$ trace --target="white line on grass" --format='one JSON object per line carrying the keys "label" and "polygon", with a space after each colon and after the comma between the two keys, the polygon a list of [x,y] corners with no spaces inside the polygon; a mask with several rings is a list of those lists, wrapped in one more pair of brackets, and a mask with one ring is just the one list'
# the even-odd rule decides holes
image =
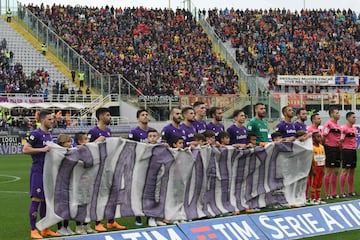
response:
{"label": "white line on grass", "polygon": [[7,175],[0,174],[0,177],[6,177],[11,179],[9,180],[0,181],[0,184],[9,183],[15,182],[20,180],[21,178],[17,176]]}
{"label": "white line on grass", "polygon": [[0,193],[11,194],[29,194],[29,192],[17,191],[0,191]]}

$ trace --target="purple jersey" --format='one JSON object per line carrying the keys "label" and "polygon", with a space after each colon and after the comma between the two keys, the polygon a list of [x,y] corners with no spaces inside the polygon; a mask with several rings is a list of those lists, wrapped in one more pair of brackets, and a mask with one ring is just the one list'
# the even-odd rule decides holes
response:
{"label": "purple jersey", "polygon": [[193,125],[189,126],[188,126],[183,123],[180,125],[180,129],[182,129],[185,133],[185,137],[184,142],[185,140],[185,146],[187,146],[189,142],[195,141],[194,140],[194,135],[196,132],[196,131]]}
{"label": "purple jersey", "polygon": [[215,133],[215,137],[217,141],[219,141],[218,136],[219,133],[223,131],[224,131],[225,127],[224,129],[224,125],[219,123],[220,124],[215,125],[214,123],[210,122],[209,122],[206,127],[207,130],[210,130],[214,132]]}
{"label": "purple jersey", "polygon": [[[37,197],[43,199],[45,198],[43,188],[43,170],[46,152],[43,153],[31,154],[32,160],[32,165],[30,173],[30,190],[29,192],[31,197]],[[50,141],[52,141],[52,138],[50,132],[45,132],[38,128],[32,132],[27,140],[28,143],[34,148],[42,148],[46,146],[45,142]]]}
{"label": "purple jersey", "polygon": [[136,141],[139,142],[147,142],[148,132],[149,130],[153,130],[153,128],[149,128],[146,130],[141,129],[139,126],[130,130],[129,136],[128,136],[130,140]]}
{"label": "purple jersey", "polygon": [[244,126],[238,127],[234,124],[227,129],[227,131],[230,136],[230,144],[246,144],[248,143],[247,136],[247,128]]}
{"label": "purple jersey", "polygon": [[182,137],[185,141],[185,131],[183,129],[174,127],[172,124],[168,124],[168,125],[164,127],[161,133],[162,137],[162,140],[165,140],[171,147],[171,142],[173,137]]}
{"label": "purple jersey", "polygon": [[201,133],[205,132],[207,128],[206,129],[207,125],[205,120],[203,120],[200,122],[196,120],[193,123],[193,125],[195,129],[196,133]]}
{"label": "purple jersey", "polygon": [[295,126],[293,122],[288,123],[283,120],[276,126],[276,131],[280,133],[282,133],[281,134],[283,138],[292,137],[296,135],[296,131]]}
{"label": "purple jersey", "polygon": [[[39,128],[31,132],[31,133],[27,141],[33,148],[42,148],[46,146],[45,142],[50,141],[52,141],[52,138],[50,132],[44,132]],[[32,170],[38,171],[42,173],[43,171],[43,167],[46,153],[36,153],[38,154],[33,154],[31,155],[32,159]]]}
{"label": "purple jersey", "polygon": [[91,129],[90,129],[88,133],[88,137],[90,142],[94,142],[98,137],[102,136],[107,137],[111,137],[111,132],[110,128],[106,127],[105,130],[100,129],[98,126],[96,126]]}
{"label": "purple jersey", "polygon": [[296,131],[302,130],[303,131],[307,132],[307,126],[303,123],[301,123],[297,121],[294,122],[294,123]]}

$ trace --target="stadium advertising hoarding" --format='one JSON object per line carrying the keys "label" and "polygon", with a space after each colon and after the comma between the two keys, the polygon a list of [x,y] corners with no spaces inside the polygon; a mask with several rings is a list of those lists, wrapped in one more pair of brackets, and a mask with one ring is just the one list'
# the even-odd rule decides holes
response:
{"label": "stadium advertising hoarding", "polygon": [[237,239],[246,239],[250,240],[261,239],[275,240],[296,239],[358,229],[360,228],[360,200],[351,201],[301,208],[295,208],[287,210],[265,212],[253,214],[248,214],[195,221],[163,227],[149,228],[143,228],[125,231],[112,232],[65,238],[71,240],[148,240],[182,240],[187,239],[191,240],[196,239],[208,240],[213,239],[224,239],[228,240]]}
{"label": "stadium advertising hoarding", "polygon": [[281,96],[285,96],[286,99],[287,97],[287,105],[292,106],[290,107],[296,108],[305,107],[311,105],[318,105],[325,104],[323,105],[340,104],[349,105],[353,104],[354,100],[356,105],[360,105],[360,94],[350,93],[339,93],[317,94],[283,94],[275,93],[271,95],[277,99],[281,98]]}
{"label": "stadium advertising hoarding", "polygon": [[137,229],[135,230],[121,231],[98,234],[93,234],[89,235],[66,238],[66,236],[64,240],[70,239],[73,240],[183,240],[187,238],[178,226],[174,225],[164,227],[148,228]]}
{"label": "stadium advertising hoarding", "polygon": [[166,104],[167,105],[173,103],[179,103],[179,98],[178,96],[160,95],[148,96],[150,95],[140,95],[138,98],[139,105],[140,104],[145,104],[145,101],[148,106],[154,105],[154,106],[158,105],[162,105]]}
{"label": "stadium advertising hoarding", "polygon": [[208,108],[216,106],[216,107],[227,108],[234,105],[234,101],[238,95],[226,94],[227,95],[219,96],[180,96],[180,105],[181,107],[192,106],[194,102],[198,101],[202,101],[206,104]]}
{"label": "stadium advertising hoarding", "polygon": [[302,76],[292,75],[278,75],[277,80],[277,84],[279,85],[296,86],[302,86],[306,85],[315,86],[355,86],[359,85],[359,77],[355,76],[308,76],[300,75]]}
{"label": "stadium advertising hoarding", "polygon": [[21,138],[19,136],[15,136],[9,135],[7,136],[0,136],[0,147],[1,145],[0,151],[0,155],[19,154],[21,154],[23,151],[23,146]]}
{"label": "stadium advertising hoarding", "polygon": [[44,98],[41,96],[33,96],[29,97],[25,96],[1,96],[0,98],[0,102],[18,103],[42,103],[44,102]]}
{"label": "stadium advertising hoarding", "polygon": [[189,239],[273,239],[295,239],[338,232],[356,229],[360,229],[360,200],[351,201],[318,206],[260,213],[233,217],[220,218],[203,221],[198,221],[178,225]]}

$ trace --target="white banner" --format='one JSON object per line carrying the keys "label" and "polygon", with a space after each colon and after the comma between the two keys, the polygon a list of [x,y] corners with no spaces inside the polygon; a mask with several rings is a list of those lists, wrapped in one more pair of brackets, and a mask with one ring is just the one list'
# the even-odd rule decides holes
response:
{"label": "white banner", "polygon": [[294,75],[278,75],[277,78],[277,85],[298,86],[308,85],[313,86],[355,86],[359,85],[359,77],[355,76],[310,76],[300,75],[302,76]]}
{"label": "white banner", "polygon": [[305,200],[305,193],[306,181],[311,164],[312,154],[312,143],[310,138],[305,142],[274,143],[268,144],[265,148],[259,147],[243,150],[230,147],[222,148],[207,147],[190,151],[180,151],[169,149],[161,145],[152,145],[135,142],[120,138],[107,138],[105,143],[90,143],[80,148],[68,151],[53,143],[48,143],[52,149],[46,156],[44,170],[44,188],[47,206],[46,216],[36,224],[39,229],[44,229],[64,219],[71,219],[83,222],[94,220],[111,219],[123,216],[134,216],[143,215],[173,220],[197,219],[206,216],[215,216],[229,212],[251,208],[259,208],[276,205],[303,204]]}

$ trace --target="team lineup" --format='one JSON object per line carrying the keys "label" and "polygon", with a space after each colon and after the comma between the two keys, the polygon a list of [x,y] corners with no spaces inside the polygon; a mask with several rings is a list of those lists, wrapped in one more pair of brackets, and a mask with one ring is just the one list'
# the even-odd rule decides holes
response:
{"label": "team lineup", "polygon": [[[354,178],[354,170],[356,166],[356,140],[357,130],[354,125],[356,121],[355,112],[348,112],[346,116],[347,124],[341,127],[338,121],[340,117],[338,108],[330,107],[329,112],[330,120],[320,129],[321,121],[319,113],[311,114],[311,125],[307,127],[304,123],[307,119],[307,110],[301,107],[295,111],[289,105],[282,108],[284,119],[279,123],[269,139],[269,133],[266,118],[266,109],[264,104],[260,103],[254,104],[255,116],[245,125],[246,116],[243,110],[235,110],[233,114],[234,123],[226,129],[222,123],[222,109],[214,106],[207,111],[205,102],[194,102],[193,107],[173,108],[170,113],[170,123],[164,127],[160,133],[149,125],[149,116],[147,110],[143,109],[137,111],[138,126],[130,131],[128,139],[149,144],[163,144],[170,148],[191,150],[206,145],[217,147],[231,146],[235,148],[252,148],[258,146],[264,147],[272,142],[293,141],[304,141],[311,137],[313,141],[313,156],[307,184],[306,195],[307,203],[315,205],[325,203],[321,197],[321,190],[324,185],[326,199],[330,199],[357,195],[353,187]],[[95,221],[95,229],[91,229],[90,223],[78,222],[74,233],[69,226],[69,219],[64,219],[63,223],[58,223],[58,231],[55,232],[49,229],[45,229],[40,232],[36,229],[36,220],[38,215],[43,219],[46,213],[45,197],[43,187],[43,170],[46,151],[50,152],[50,147],[46,145],[46,141],[51,141],[50,131],[54,123],[52,112],[44,110],[40,112],[39,117],[41,123],[40,127],[32,132],[24,146],[24,153],[32,156],[32,164],[30,178],[30,191],[31,201],[29,212],[31,230],[30,235],[32,239],[40,239],[47,236],[62,236],[77,234],[84,234],[107,231],[109,229],[127,229],[112,219],[106,219],[106,227],[99,221]],[[104,142],[107,137],[111,137],[111,131],[108,126],[111,121],[110,109],[100,107],[96,112],[98,123],[87,133],[78,132],[75,136],[75,140],[78,147],[89,142]],[[163,226],[169,223],[167,219],[147,217],[147,226]],[[58,136],[57,144],[71,150],[71,137],[63,134]],[[340,167],[342,167],[340,175],[340,193],[337,192],[337,181]],[[135,224],[139,226],[143,225],[141,217],[136,215]],[[260,211],[258,209],[245,209],[246,212]],[[207,113],[210,119],[207,124],[205,120]],[[345,191],[346,182],[349,188]],[[292,120],[296,114],[296,121]]]}

